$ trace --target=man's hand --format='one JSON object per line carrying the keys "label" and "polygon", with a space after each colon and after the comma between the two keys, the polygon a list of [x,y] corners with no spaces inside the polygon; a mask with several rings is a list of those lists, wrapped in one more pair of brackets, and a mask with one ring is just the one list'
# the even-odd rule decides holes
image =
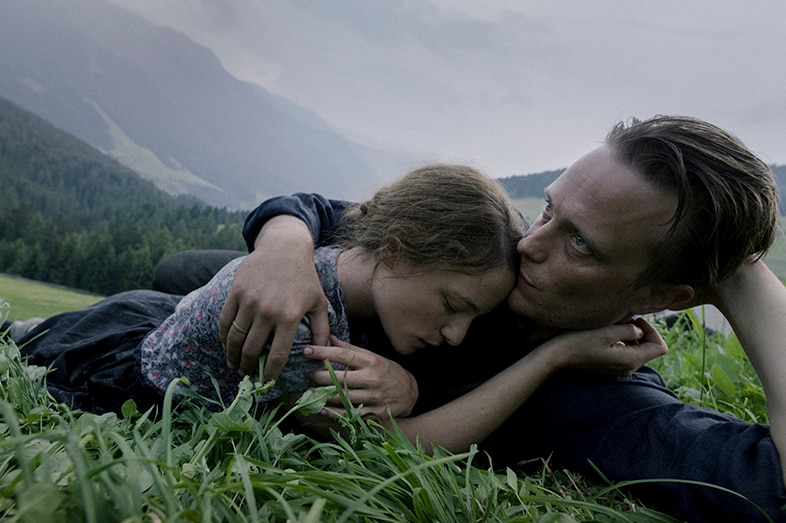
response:
{"label": "man's hand", "polygon": [[219,336],[226,349],[228,367],[239,370],[241,375],[252,374],[257,368],[259,358],[267,341],[271,339],[271,347],[264,369],[264,380],[276,379],[286,363],[301,319],[308,315],[313,339],[317,343],[326,343],[329,335],[327,303],[313,263],[313,244],[310,233],[301,220],[288,216],[280,216],[270,220],[261,231],[254,250],[239,266],[219,320]]}
{"label": "man's hand", "polygon": [[[331,335],[331,346],[314,345],[305,349],[304,354],[311,359],[327,360],[345,365],[346,370],[335,371],[338,381],[349,389],[348,396],[353,405],[362,405],[361,414],[375,414],[386,419],[390,415],[396,417],[409,415],[418,397],[418,384],[411,374],[396,363],[368,350],[363,349],[341,341]],[[333,385],[329,370],[312,372],[312,381],[317,385]],[[342,406],[341,398],[335,396],[329,400],[328,404],[340,411]]]}

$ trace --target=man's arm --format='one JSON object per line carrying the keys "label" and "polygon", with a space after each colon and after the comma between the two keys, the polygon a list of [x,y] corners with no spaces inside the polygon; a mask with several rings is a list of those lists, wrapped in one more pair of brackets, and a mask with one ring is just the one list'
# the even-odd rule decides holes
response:
{"label": "man's arm", "polygon": [[345,201],[328,199],[318,194],[297,193],[291,196],[279,196],[268,199],[249,214],[244,222],[243,233],[249,252],[253,252],[257,247],[263,226],[276,216],[286,215],[296,217],[306,225],[315,245],[325,245],[335,232],[343,214],[350,203]]}
{"label": "man's arm", "polygon": [[786,288],[762,261],[742,265],[730,278],[721,283],[708,299],[722,312],[729,322],[749,357],[761,381],[767,400],[772,438],[781,457],[781,469],[786,480],[783,456],[786,457]]}
{"label": "man's arm", "polygon": [[270,220],[261,230],[255,249],[243,260],[239,266],[219,319],[219,336],[227,351],[227,363],[230,369],[238,370],[243,375],[253,373],[257,368],[260,355],[268,339],[272,336],[271,347],[264,368],[264,379],[276,379],[286,363],[299,323],[304,316],[310,317],[313,340],[321,342],[326,341],[329,333],[326,299],[313,263],[313,241],[304,223],[298,219],[290,216],[280,216]]}
{"label": "man's arm", "polygon": [[262,349],[271,336],[271,349],[264,368],[264,379],[276,379],[286,363],[299,322],[305,316],[309,316],[315,343],[326,343],[329,332],[326,301],[313,264],[313,245],[325,240],[334,232],[346,207],[346,202],[329,200],[319,195],[299,193],[294,195],[271,198],[251,212],[245,222],[243,232],[250,254],[239,267],[219,321],[220,338],[227,351],[227,362],[230,368],[239,370],[241,374],[249,374],[256,370]]}

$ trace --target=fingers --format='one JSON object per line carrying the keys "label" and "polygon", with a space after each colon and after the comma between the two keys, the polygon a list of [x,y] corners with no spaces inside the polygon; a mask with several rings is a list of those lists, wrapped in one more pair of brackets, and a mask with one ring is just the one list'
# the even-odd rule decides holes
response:
{"label": "fingers", "polygon": [[235,317],[237,312],[238,306],[236,298],[231,290],[221,311],[219,318],[219,337],[222,345],[227,346],[227,337],[231,323]]}
{"label": "fingers", "polygon": [[236,370],[239,366],[243,344],[247,335],[235,328],[232,328],[233,322],[241,327],[246,323],[237,323],[236,317],[238,310],[238,305],[234,294],[231,290],[222,309],[219,319],[219,337],[227,352],[227,362],[230,369]]}
{"label": "fingers", "polygon": [[319,306],[307,315],[310,319],[310,324],[312,339],[312,344],[317,345],[327,345],[330,335],[329,317],[326,307]]}
{"label": "fingers", "polygon": [[664,355],[669,349],[656,329],[642,318],[638,318],[625,325],[613,326],[619,327],[618,331],[624,331],[616,345],[616,358],[618,356],[619,374],[625,376],[631,375],[638,369],[654,358]]}
{"label": "fingers", "polygon": [[[382,414],[390,413],[394,416],[406,416],[411,412],[418,398],[418,386],[414,376],[398,364],[371,351],[343,342],[331,336],[331,346],[310,346],[304,349],[304,355],[313,359],[323,360],[343,365],[345,369],[331,373],[327,370],[312,372],[311,377],[313,384],[320,386],[328,386],[334,383],[333,374],[340,385],[346,388],[345,392],[353,405],[363,405],[363,412]],[[335,397],[331,404],[339,405],[342,401]]]}
{"label": "fingers", "polygon": [[[271,343],[271,348],[266,360],[263,373],[264,381],[277,379],[286,364],[288,360],[292,345],[297,332],[297,324],[282,324],[276,330]],[[241,363],[241,371],[247,368],[244,363],[252,366],[256,364],[251,353],[249,361]],[[246,343],[257,343],[255,341]],[[250,348],[250,353],[253,349],[254,348]]]}
{"label": "fingers", "polygon": [[309,359],[326,360],[340,364],[351,370],[358,370],[364,368],[369,365],[372,360],[379,356],[368,351],[337,339],[332,334],[329,338],[331,345],[312,345],[305,349],[304,353]]}

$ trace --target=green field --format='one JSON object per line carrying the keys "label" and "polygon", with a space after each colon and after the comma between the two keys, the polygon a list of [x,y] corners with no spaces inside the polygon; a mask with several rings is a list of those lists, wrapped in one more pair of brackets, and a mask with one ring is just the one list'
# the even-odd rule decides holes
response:
{"label": "green field", "polygon": [[102,298],[100,296],[70,289],[4,274],[0,274],[0,299],[8,303],[8,319],[25,319],[35,317],[48,317],[61,312],[80,309],[89,306]]}

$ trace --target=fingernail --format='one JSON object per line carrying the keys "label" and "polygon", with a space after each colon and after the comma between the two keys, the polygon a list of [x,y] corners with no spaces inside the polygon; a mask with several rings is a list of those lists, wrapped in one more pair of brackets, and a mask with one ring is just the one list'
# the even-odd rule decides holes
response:
{"label": "fingernail", "polygon": [[304,348],[303,353],[305,355],[311,355],[314,353],[314,349],[312,347],[308,346]]}

